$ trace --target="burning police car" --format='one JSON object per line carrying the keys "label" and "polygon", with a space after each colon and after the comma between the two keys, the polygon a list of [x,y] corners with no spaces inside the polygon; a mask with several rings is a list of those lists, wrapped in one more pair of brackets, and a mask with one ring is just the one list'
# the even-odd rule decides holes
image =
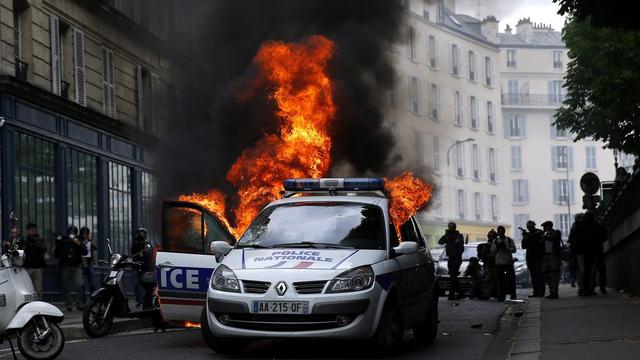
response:
{"label": "burning police car", "polygon": [[413,329],[418,341],[431,342],[436,337],[438,318],[438,286],[433,260],[426,246],[423,233],[413,216],[401,228],[401,243],[389,216],[389,199],[385,196],[383,179],[305,179],[285,180],[285,197],[268,205],[259,214],[234,247],[222,240],[211,243],[211,250],[220,262],[212,273],[205,306],[201,315],[202,331],[205,341],[216,352],[239,351],[248,340],[259,338],[305,338],[372,339],[383,349],[390,349],[400,344],[404,329]]}

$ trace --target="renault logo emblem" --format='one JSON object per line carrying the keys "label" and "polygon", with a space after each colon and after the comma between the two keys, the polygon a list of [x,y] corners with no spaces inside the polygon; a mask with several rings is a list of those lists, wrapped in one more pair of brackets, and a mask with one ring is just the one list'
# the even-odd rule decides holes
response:
{"label": "renault logo emblem", "polygon": [[278,295],[282,296],[285,294],[287,290],[287,286],[285,282],[281,281],[280,281],[276,286],[275,288]]}

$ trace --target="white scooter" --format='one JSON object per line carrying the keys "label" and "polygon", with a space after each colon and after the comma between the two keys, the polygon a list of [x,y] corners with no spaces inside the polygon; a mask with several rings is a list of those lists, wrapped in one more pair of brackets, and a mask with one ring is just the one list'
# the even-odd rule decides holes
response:
{"label": "white scooter", "polygon": [[64,315],[58,308],[48,303],[36,300],[36,296],[30,276],[22,266],[24,258],[23,251],[17,249],[17,245],[14,240],[9,251],[0,257],[0,341],[7,339],[11,347],[14,359],[17,359],[11,338],[16,337],[21,355],[30,360],[44,360],[55,359],[62,351],[65,343],[63,332],[57,324],[63,320]]}

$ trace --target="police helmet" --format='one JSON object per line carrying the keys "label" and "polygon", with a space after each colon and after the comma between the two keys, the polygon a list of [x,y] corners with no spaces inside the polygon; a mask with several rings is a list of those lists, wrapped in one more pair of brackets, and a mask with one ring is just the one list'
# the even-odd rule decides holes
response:
{"label": "police helmet", "polygon": [[76,236],[78,235],[78,228],[76,226],[72,225],[67,228],[67,234],[70,235],[72,234]]}

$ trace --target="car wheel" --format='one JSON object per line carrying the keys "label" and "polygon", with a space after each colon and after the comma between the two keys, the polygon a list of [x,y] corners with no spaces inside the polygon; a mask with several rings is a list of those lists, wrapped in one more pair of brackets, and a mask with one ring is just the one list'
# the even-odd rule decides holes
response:
{"label": "car wheel", "polygon": [[431,305],[427,314],[425,321],[415,326],[413,330],[415,339],[420,342],[423,342],[427,344],[432,344],[435,340],[437,336],[438,330],[438,296],[432,296]]}
{"label": "car wheel", "polygon": [[214,352],[222,354],[232,354],[241,352],[246,346],[246,342],[242,340],[216,337],[211,330],[208,321],[206,305],[202,310],[200,324],[201,322],[201,333],[205,342]]}
{"label": "car wheel", "polygon": [[384,309],[381,317],[378,329],[375,336],[375,345],[378,350],[385,353],[392,353],[400,346],[403,338],[403,329],[402,320],[399,311],[391,304],[387,304]]}

